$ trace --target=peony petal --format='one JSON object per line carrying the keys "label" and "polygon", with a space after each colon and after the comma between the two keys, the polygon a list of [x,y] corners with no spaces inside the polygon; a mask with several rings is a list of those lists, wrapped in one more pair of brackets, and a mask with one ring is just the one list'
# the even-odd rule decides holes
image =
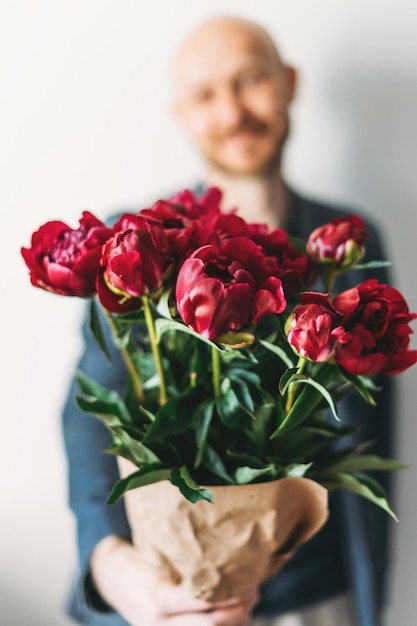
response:
{"label": "peony petal", "polygon": [[48,290],[64,295],[83,297],[89,297],[94,291],[94,287],[83,275],[75,273],[72,269],[66,267],[55,263],[48,263],[47,268],[47,273],[48,279],[47,283],[50,287]]}

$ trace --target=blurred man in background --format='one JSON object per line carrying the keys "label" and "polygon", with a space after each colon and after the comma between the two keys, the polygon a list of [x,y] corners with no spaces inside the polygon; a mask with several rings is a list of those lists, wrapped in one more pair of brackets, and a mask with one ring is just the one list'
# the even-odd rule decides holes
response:
{"label": "blurred man in background", "polygon": [[[331,498],[331,516],[324,529],[312,540],[298,550],[296,555],[275,578],[246,596],[215,605],[191,598],[181,589],[161,580],[141,562],[140,553],[131,546],[129,529],[122,502],[108,507],[104,502],[118,477],[116,459],[100,452],[110,444],[109,434],[100,421],[88,418],[76,407],[74,385],[64,412],[64,431],[69,463],[71,504],[78,521],[80,556],[80,576],[72,608],[73,615],[83,623],[100,625],[165,626],[244,626],[255,612],[254,624],[285,626],[376,626],[380,624],[387,545],[385,515],[376,508],[345,493]],[[289,108],[295,94],[296,71],[283,61],[269,35],[257,24],[240,19],[221,17],[206,22],[191,34],[179,49],[175,61],[175,112],[205,160],[206,168],[199,189],[215,186],[223,190],[222,209],[236,208],[246,221],[265,223],[271,228],[284,227],[290,234],[305,237],[317,226],[348,213],[301,197],[287,186],[282,177],[281,166],[285,142],[289,133]],[[378,411],[355,398],[346,400],[346,420],[365,424],[360,437],[377,440],[377,454],[389,456],[390,389],[386,383],[380,396]],[[111,370],[103,365],[101,358],[86,330],[86,349],[79,368],[106,386],[124,386],[124,366],[116,361]],[[377,235],[369,224],[368,258],[383,258]],[[372,274],[386,283],[386,275],[380,270]],[[344,278],[343,289],[353,286]],[[369,277],[364,272],[356,281]]]}

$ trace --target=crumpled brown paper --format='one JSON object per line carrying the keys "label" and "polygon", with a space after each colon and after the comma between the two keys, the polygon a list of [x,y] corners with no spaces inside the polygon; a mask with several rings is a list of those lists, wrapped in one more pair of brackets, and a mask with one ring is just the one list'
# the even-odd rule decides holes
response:
{"label": "crumpled brown paper", "polygon": [[[140,550],[145,561],[174,583],[184,585],[194,597],[212,601],[222,601],[246,592],[263,582],[279,571],[290,558],[297,546],[311,538],[324,524],[328,517],[327,490],[309,478],[288,477],[272,482],[252,484],[209,487],[213,493],[214,503],[203,501],[192,504],[167,480],[129,491],[124,496],[133,542]],[[127,461],[119,459],[121,472],[124,476],[137,469]]]}

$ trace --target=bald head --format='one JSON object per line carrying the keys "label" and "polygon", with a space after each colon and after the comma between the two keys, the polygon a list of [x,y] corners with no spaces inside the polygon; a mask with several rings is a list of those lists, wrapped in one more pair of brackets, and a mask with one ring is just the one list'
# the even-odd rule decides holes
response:
{"label": "bald head", "polygon": [[174,62],[174,76],[176,86],[180,94],[182,88],[187,86],[188,82],[194,78],[193,66],[205,67],[208,71],[210,65],[213,72],[219,69],[218,61],[225,61],[226,53],[230,54],[231,50],[238,45],[242,45],[246,48],[248,53],[256,57],[262,57],[264,62],[270,66],[271,71],[279,72],[284,67],[277,48],[267,31],[256,23],[242,18],[227,16],[219,16],[206,21],[194,30],[181,45],[177,51]]}
{"label": "bald head", "polygon": [[250,21],[233,17],[217,17],[205,22],[192,32],[180,47],[176,55],[174,73],[176,93],[176,110],[197,145],[211,166],[232,174],[246,175],[260,173],[278,164],[283,143],[287,135],[288,123],[287,108],[293,96],[295,74],[292,68],[284,64],[269,34],[259,25]]}

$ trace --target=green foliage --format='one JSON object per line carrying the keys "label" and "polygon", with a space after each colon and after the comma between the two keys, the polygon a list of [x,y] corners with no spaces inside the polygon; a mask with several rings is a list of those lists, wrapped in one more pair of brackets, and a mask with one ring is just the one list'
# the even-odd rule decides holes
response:
{"label": "green foliage", "polygon": [[[159,299],[158,309],[151,307],[159,355],[168,399],[161,406],[159,393],[161,382],[154,351],[150,350],[143,312],[108,317],[116,347],[121,350],[129,373],[129,383],[123,395],[103,387],[80,372],[76,377],[82,394],[77,400],[81,408],[103,420],[112,434],[113,443],[106,452],[129,459],[138,470],[117,482],[108,499],[109,504],[117,501],[126,491],[162,480],[170,480],[191,503],[202,499],[212,502],[210,486],[271,481],[286,476],[306,476],[324,485],[330,490],[344,488],[367,498],[395,517],[380,486],[367,472],[389,471],[403,467],[399,462],[364,453],[365,446],[344,447],[339,444],[355,430],[350,426],[340,424],[336,403],[348,392],[355,391],[368,403],[375,404],[373,394],[379,391],[370,378],[349,375],[336,365],[299,360],[288,346],[277,316],[264,320],[256,327],[223,336],[218,343],[205,339],[173,317],[168,292]],[[105,354],[109,353],[96,304],[91,305],[91,327],[98,343]],[[144,402],[138,402],[136,378],[141,382]],[[217,391],[214,381],[219,375]]]}
{"label": "green foliage", "polygon": [[200,500],[205,500],[209,502],[213,502],[212,492],[209,489],[201,488],[199,486],[193,479],[186,466],[181,466],[180,468],[172,471],[170,478],[172,484],[178,487],[183,495],[191,502],[194,503]]}
{"label": "green foliage", "polygon": [[116,483],[111,492],[107,501],[107,504],[114,504],[126,491],[164,480],[170,478],[172,471],[171,469],[160,464],[150,464],[143,467],[143,468],[126,477],[121,479]]}
{"label": "green foliage", "polygon": [[92,297],[90,304],[90,329],[99,347],[107,360],[111,361],[110,352],[106,342],[100,319],[96,300]]}

